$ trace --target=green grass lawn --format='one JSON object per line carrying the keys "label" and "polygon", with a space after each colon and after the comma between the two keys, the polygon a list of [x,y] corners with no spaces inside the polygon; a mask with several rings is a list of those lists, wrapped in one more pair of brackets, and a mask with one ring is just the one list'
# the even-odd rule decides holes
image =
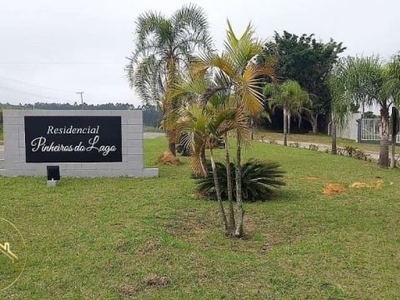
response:
{"label": "green grass lawn", "polygon": [[[245,225],[246,239],[232,240],[224,238],[216,202],[194,199],[195,188],[187,159],[183,157],[181,166],[160,166],[160,178],[154,179],[111,178],[95,179],[63,178],[59,187],[47,188],[45,178],[0,178],[1,217],[11,220],[19,228],[25,239],[28,249],[27,265],[21,277],[11,288],[0,292],[0,299],[398,299],[400,295],[400,217],[400,170],[382,170],[374,163],[318,152],[257,142],[253,142],[252,146],[244,151],[245,158],[256,157],[278,161],[286,172],[286,186],[278,190],[272,201],[246,204]],[[145,164],[150,167],[167,145],[165,137],[145,140]],[[330,196],[321,194],[325,186],[331,182],[346,186],[346,193]],[[378,178],[384,182],[380,189],[353,189],[348,186],[354,182],[375,183]]]}

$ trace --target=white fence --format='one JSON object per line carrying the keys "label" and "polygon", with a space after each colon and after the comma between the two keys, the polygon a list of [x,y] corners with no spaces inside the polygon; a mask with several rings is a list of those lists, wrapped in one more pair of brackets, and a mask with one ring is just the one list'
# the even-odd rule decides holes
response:
{"label": "white fence", "polygon": [[360,132],[360,140],[363,141],[379,141],[379,136],[380,120],[378,119],[361,119],[359,120]]}
{"label": "white fence", "polygon": [[[360,119],[359,122],[359,142],[378,142],[380,139],[379,131],[380,127],[380,121],[379,117],[374,119]],[[400,143],[400,135],[397,135],[396,139],[396,143]],[[391,140],[391,136],[390,134],[389,140]]]}

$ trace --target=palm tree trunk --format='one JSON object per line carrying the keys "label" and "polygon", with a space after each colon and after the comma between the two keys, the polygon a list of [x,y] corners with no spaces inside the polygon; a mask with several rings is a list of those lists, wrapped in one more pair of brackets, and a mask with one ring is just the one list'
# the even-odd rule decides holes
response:
{"label": "palm tree trunk", "polygon": [[251,117],[249,121],[250,125],[251,135],[251,140],[255,140],[254,139],[255,123],[252,117]]}
{"label": "palm tree trunk", "polygon": [[[167,93],[166,98],[164,101],[165,110],[163,116],[168,118],[171,113],[177,108],[177,103],[170,96],[169,92],[172,88],[176,82],[176,65],[175,60],[173,55],[171,55],[168,60],[167,65]],[[177,134],[175,127],[168,124],[169,129],[167,130],[168,148],[171,153],[176,157],[176,145],[175,138]]]}
{"label": "palm tree trunk", "polygon": [[202,148],[200,152],[200,158],[203,169],[205,172],[205,174],[208,174],[207,164],[205,152],[205,147],[202,147]]}
{"label": "palm tree trunk", "polygon": [[312,133],[316,134],[318,131],[318,114],[315,114],[311,113],[309,114],[308,115],[307,122],[308,120],[312,127]]}
{"label": "palm tree trunk", "polygon": [[237,131],[237,141],[236,170],[235,174],[236,184],[236,190],[237,212],[237,223],[235,232],[235,236],[239,238],[243,236],[244,234],[243,226],[244,220],[244,213],[242,197],[242,191],[241,184],[242,186],[241,173],[241,138],[240,133],[241,132]]}
{"label": "palm tree trunk", "polygon": [[392,107],[392,112],[391,117],[392,123],[391,130],[392,136],[391,159],[391,163],[390,167],[392,168],[396,168],[396,155],[395,151],[396,145],[396,138],[398,133],[399,123],[398,125],[399,120],[398,111],[397,107],[393,106]]}
{"label": "palm tree trunk", "polygon": [[168,148],[171,153],[175,156],[176,156],[176,143],[169,141],[168,144]]}
{"label": "palm tree trunk", "polygon": [[229,216],[228,220],[229,230],[229,235],[232,236],[234,235],[235,227],[235,219],[233,201],[233,196],[232,175],[232,171],[230,167],[230,158],[229,151],[228,136],[226,132],[224,136],[225,144],[225,160],[226,164],[227,182],[227,191],[229,207]]}
{"label": "palm tree trunk", "polygon": [[[208,171],[207,162],[205,156],[205,148],[203,145],[200,150],[200,163],[203,177],[204,176],[208,176]],[[193,155],[192,151],[191,153],[191,157]]]}
{"label": "palm tree trunk", "polygon": [[287,123],[288,121],[287,126],[287,134],[290,135],[291,127],[291,113],[289,110],[287,113]]}
{"label": "palm tree trunk", "polygon": [[396,134],[393,133],[392,135],[392,139],[391,156],[391,162],[390,167],[392,168],[396,168],[396,156],[395,158],[396,152],[395,153],[396,143]]}
{"label": "palm tree trunk", "polygon": [[283,111],[283,138],[284,136],[283,145],[286,146],[287,146],[287,119],[288,115],[287,110],[284,106]]}
{"label": "palm tree trunk", "polygon": [[216,172],[216,167],[214,158],[212,148],[210,148],[210,156],[213,174],[214,184],[219,205],[221,214],[221,218],[224,225],[224,229],[225,235],[229,234],[228,228],[228,224],[227,220],[226,215],[222,201],[220,188],[217,171]]}
{"label": "palm tree trunk", "polygon": [[388,109],[384,107],[385,108],[381,108],[380,112],[381,116],[380,137],[380,145],[379,162],[379,166],[382,168],[388,168],[389,164],[389,114]]}
{"label": "palm tree trunk", "polygon": [[331,133],[332,143],[331,147],[332,147],[331,153],[332,155],[336,155],[337,153],[337,132],[336,121],[335,123],[334,118],[332,114],[331,129]]}

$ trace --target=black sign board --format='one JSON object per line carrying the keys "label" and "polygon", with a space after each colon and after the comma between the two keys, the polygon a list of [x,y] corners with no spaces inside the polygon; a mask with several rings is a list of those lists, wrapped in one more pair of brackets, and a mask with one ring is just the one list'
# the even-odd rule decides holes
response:
{"label": "black sign board", "polygon": [[121,116],[25,116],[25,136],[26,158],[26,163],[51,162],[122,162],[121,121]]}

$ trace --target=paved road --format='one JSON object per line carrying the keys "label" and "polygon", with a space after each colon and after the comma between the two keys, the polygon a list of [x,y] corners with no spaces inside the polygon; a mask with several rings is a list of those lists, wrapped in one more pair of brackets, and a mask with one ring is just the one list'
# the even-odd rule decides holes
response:
{"label": "paved road", "polygon": [[162,136],[166,135],[164,134],[166,133],[154,132],[144,132],[144,138],[154,138]]}

